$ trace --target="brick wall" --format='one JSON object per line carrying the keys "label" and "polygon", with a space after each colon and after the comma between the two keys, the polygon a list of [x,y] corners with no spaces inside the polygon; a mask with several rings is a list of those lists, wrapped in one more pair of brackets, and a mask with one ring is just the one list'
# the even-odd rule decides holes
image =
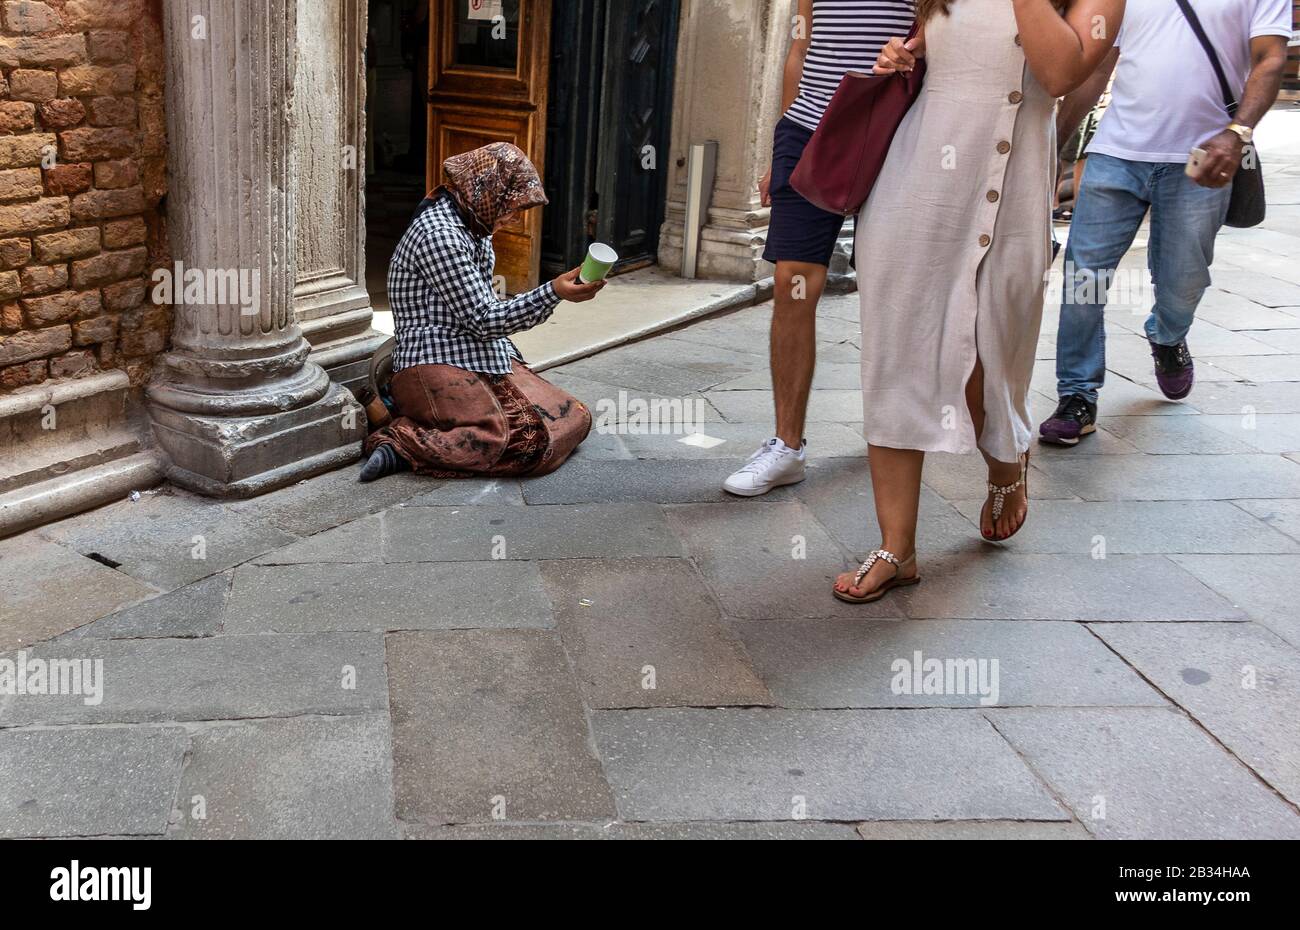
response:
{"label": "brick wall", "polygon": [[158,207],[165,190],[166,133],[163,106],[163,49],[158,0],[0,0],[0,394],[50,379],[75,377],[110,368],[125,368],[136,385],[146,380],[152,359],[166,344],[170,322],[169,309],[149,302],[149,273],[167,260],[165,228]]}

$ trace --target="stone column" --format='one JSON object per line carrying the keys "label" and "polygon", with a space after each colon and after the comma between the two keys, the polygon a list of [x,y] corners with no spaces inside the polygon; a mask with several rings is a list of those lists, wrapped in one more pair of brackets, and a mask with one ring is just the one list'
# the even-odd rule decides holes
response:
{"label": "stone column", "polygon": [[297,57],[293,131],[298,219],[295,238],[297,265],[294,296],[295,316],[312,348],[311,357],[336,381],[355,390],[368,380],[370,355],[387,337],[371,328],[373,313],[366,285],[364,193],[366,162],[365,139],[365,61],[367,0],[298,0]]}
{"label": "stone column", "polygon": [[716,182],[701,243],[698,271],[700,277],[752,281],[770,274],[771,267],[760,260],[769,211],[761,206],[756,186],[770,159],[771,133],[779,117],[784,62],[790,39],[796,0],[683,0],[676,67],[668,204],[659,253],[660,265],[676,274],[680,267],[685,210],[686,178],[685,156],[691,144],[715,139],[719,144]]}
{"label": "stone column", "polygon": [[292,137],[297,0],[171,0],[163,5],[167,74],[166,88],[171,177],[167,208],[173,257],[184,274],[174,278],[172,348],[161,359],[159,377],[148,391],[150,414],[158,441],[172,461],[167,474],[177,484],[214,496],[245,497],[268,491],[355,459],[366,420],[350,394],[307,358],[310,350],[294,317],[296,212]]}

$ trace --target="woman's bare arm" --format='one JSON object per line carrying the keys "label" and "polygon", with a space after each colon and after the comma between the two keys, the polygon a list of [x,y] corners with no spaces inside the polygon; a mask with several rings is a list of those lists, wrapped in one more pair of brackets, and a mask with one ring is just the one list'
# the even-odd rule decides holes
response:
{"label": "woman's bare arm", "polygon": [[1073,0],[1063,16],[1050,0],[1012,0],[1019,30],[1020,40],[1030,69],[1041,86],[1052,96],[1060,97],[1068,94],[1089,78],[1114,45],[1125,8],[1125,0]]}

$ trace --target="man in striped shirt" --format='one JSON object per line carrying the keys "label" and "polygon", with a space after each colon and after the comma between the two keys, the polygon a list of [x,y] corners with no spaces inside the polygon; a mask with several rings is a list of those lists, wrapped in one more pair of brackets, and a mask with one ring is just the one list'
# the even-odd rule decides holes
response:
{"label": "man in striped shirt", "polygon": [[891,38],[907,34],[914,20],[914,0],[799,0],[784,74],[782,118],[775,129],[771,167],[758,185],[762,205],[771,209],[764,259],[776,265],[770,360],[776,412],[776,435],[764,442],[744,466],[725,480],[724,490],[740,496],[758,496],[778,486],[796,483],[804,478],[807,446],[803,433],[816,353],[815,312],[826,283],[828,267],[845,218],[810,204],[791,187],[788,180],[845,73],[852,71],[870,74],[882,48]]}

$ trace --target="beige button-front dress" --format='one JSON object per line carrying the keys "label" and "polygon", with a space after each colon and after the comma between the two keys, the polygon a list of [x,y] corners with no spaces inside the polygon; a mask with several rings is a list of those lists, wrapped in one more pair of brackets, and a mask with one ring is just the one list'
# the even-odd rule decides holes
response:
{"label": "beige button-front dress", "polygon": [[1028,394],[1042,314],[1046,273],[1051,262],[1050,221],[1055,151],[1054,100],[1041,88],[1028,69],[1009,0],[953,0],[949,15],[936,14],[925,27],[927,71],[921,93],[899,128],[880,175],[856,223],[856,255],[861,303],[864,435],[872,445],[932,452],[969,453],[978,446],[964,394],[978,357],[983,363],[986,422],[978,447],[999,461],[1015,463],[1031,441]]}

